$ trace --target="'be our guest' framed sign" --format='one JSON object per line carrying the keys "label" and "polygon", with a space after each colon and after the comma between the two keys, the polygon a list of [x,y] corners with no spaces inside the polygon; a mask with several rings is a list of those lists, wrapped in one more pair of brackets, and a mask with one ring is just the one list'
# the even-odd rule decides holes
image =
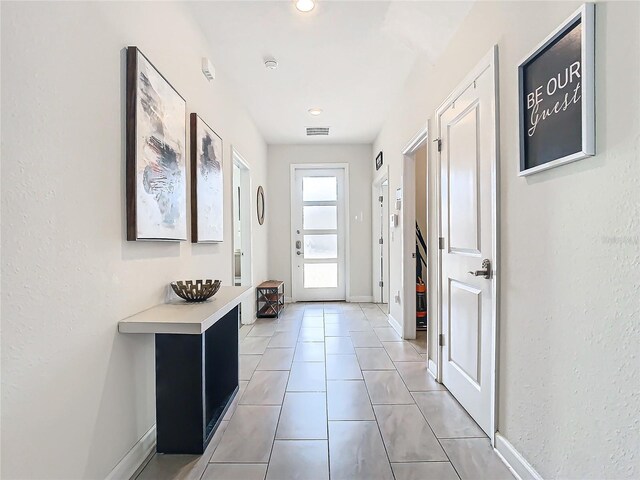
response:
{"label": "'be our guest' framed sign", "polygon": [[595,155],[594,78],[594,4],[588,3],[581,7],[519,64],[519,96],[520,120],[519,124],[520,146],[520,177]]}

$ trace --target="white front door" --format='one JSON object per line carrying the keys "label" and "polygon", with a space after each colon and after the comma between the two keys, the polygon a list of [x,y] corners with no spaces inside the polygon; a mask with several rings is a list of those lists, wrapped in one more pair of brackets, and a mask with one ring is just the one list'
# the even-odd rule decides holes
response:
{"label": "white front door", "polygon": [[292,273],[292,293],[295,301],[322,301],[346,299],[345,259],[346,250],[345,239],[345,170],[341,168],[301,168],[294,168],[292,182]]}
{"label": "white front door", "polygon": [[[495,220],[494,215],[496,171],[496,123],[494,62],[489,60],[469,81],[463,84],[437,112],[441,153],[440,161],[441,199],[441,230],[444,241],[441,264],[442,306],[442,332],[445,336],[442,350],[442,382],[487,434],[493,436],[493,376],[494,334],[493,315],[495,288],[493,278]],[[483,268],[490,261],[487,278],[481,274],[475,274]]]}

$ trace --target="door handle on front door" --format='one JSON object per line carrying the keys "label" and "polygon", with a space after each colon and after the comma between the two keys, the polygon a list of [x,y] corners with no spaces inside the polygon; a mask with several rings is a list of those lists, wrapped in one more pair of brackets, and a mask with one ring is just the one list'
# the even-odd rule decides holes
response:
{"label": "door handle on front door", "polygon": [[469,271],[468,273],[475,276],[482,276],[486,279],[491,279],[491,263],[489,259],[484,259],[481,265],[483,269],[482,270],[478,270],[474,272],[473,271]]}
{"label": "door handle on front door", "polygon": [[296,253],[298,256],[302,255],[302,252],[301,251],[297,251]]}

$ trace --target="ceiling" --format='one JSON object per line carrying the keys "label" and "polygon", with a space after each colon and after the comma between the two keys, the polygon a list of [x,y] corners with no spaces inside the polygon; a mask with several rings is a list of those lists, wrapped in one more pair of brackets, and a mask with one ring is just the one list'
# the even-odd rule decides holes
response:
{"label": "ceiling", "polygon": [[[401,90],[416,60],[421,57],[432,63],[437,60],[471,6],[471,2],[438,1],[374,2],[317,0],[315,9],[307,14],[297,11],[292,0],[275,1],[188,2],[211,45],[212,61],[218,71],[230,79],[268,144],[299,143],[371,143],[379,132],[388,109]],[[330,126],[330,135],[326,137],[307,137],[305,127],[321,127]],[[276,70],[265,69],[264,60],[267,56],[275,58],[279,64]],[[312,107],[323,108],[323,113],[315,118],[307,112]]]}

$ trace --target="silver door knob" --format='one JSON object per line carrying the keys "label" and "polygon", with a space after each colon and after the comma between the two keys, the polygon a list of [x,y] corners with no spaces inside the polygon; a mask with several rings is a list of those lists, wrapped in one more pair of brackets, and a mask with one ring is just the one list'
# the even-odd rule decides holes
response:
{"label": "silver door knob", "polygon": [[469,271],[468,273],[477,277],[478,276],[482,276],[487,279],[491,279],[491,263],[489,259],[484,259],[482,262],[481,267],[482,265],[482,270],[473,271]]}
{"label": "silver door knob", "polygon": [[296,251],[296,253],[298,256],[302,255],[302,252],[300,251]]}

